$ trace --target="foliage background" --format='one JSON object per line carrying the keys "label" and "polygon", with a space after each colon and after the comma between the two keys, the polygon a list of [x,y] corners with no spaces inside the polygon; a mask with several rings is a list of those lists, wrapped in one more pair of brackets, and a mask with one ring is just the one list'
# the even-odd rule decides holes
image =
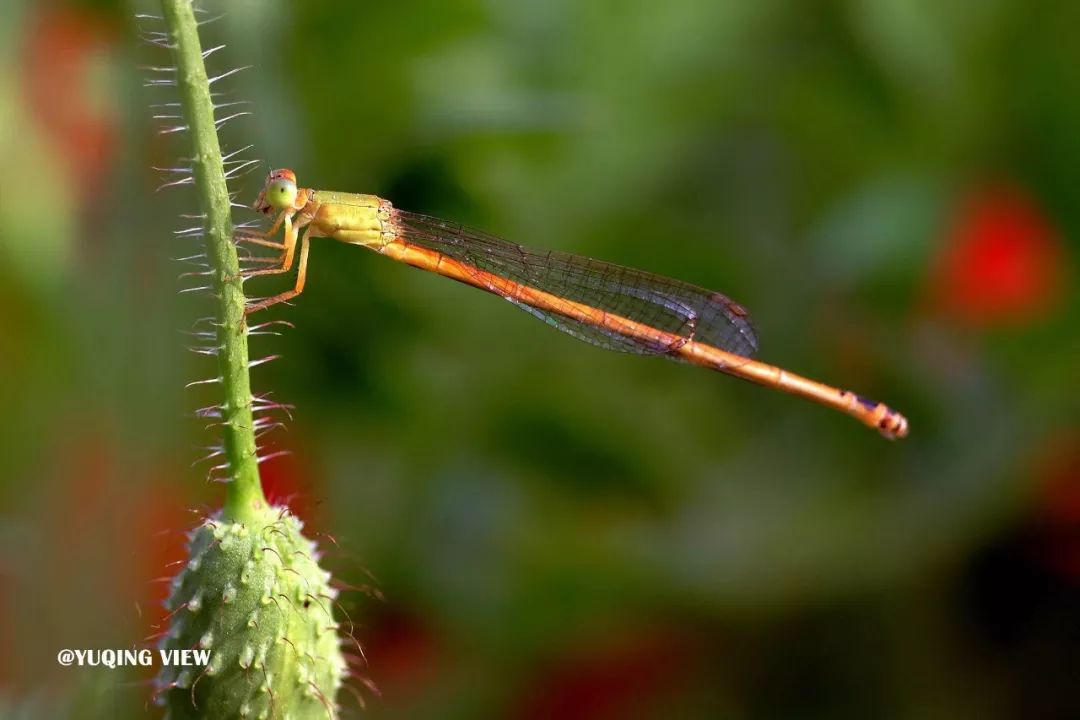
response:
{"label": "foliage background", "polygon": [[[251,113],[225,125],[225,142],[321,188],[380,193],[399,206],[452,218],[527,244],[563,249],[668,274],[724,291],[752,309],[765,359],[888,402],[909,415],[912,437],[891,444],[840,415],[688,366],[600,352],[546,329],[505,302],[325,240],[313,248],[308,289],[294,306],[269,312],[298,326],[279,338],[254,338],[253,353],[284,358],[255,370],[254,385],[298,406],[293,421],[269,443],[293,454],[264,464],[266,485],[277,498],[290,497],[313,530],[333,535],[328,562],[350,584],[376,581],[385,598],[345,597],[383,697],[369,700],[368,718],[504,718],[1075,717],[1080,713],[1080,452],[1077,385],[1080,146],[1080,4],[895,0],[796,2],[488,0],[290,3],[234,1],[203,36],[217,70],[254,65],[220,84],[230,99],[252,100]],[[59,648],[126,648],[150,635],[187,526],[222,496],[193,462],[210,438],[189,414],[212,397],[182,386],[213,372],[181,332],[207,310],[170,258],[191,254],[191,242],[173,238],[194,198],[155,188],[186,146],[151,122],[149,104],[176,99],[142,83],[166,55],[137,41],[136,9],[122,3],[7,1],[0,45],[0,391],[6,418],[0,444],[0,709],[30,717],[144,717],[146,672],[58,667]],[[249,203],[267,166],[233,186]],[[272,279],[248,289],[278,291]]]}

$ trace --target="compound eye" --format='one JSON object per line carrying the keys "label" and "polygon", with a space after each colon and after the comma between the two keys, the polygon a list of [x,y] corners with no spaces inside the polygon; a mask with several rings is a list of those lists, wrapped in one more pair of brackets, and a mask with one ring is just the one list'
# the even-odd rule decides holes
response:
{"label": "compound eye", "polygon": [[276,209],[281,210],[292,206],[295,202],[297,195],[296,183],[286,179],[280,178],[271,182],[266,189],[265,198],[266,202]]}

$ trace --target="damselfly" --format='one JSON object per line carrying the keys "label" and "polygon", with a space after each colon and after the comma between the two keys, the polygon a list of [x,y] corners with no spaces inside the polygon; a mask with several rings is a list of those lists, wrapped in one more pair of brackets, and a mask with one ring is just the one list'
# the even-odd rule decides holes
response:
{"label": "damselfly", "polygon": [[[245,277],[290,272],[298,253],[298,274],[294,289],[248,304],[248,314],[295,297],[303,291],[311,237],[328,237],[342,242],[364,246],[392,259],[450,278],[500,296],[556,328],[586,342],[611,350],[672,358],[705,367],[809,399],[849,414],[889,438],[905,437],[908,420],[888,406],[750,358],[757,352],[757,337],[744,308],[724,295],[673,279],[562,252],[531,249],[446,221],[400,210],[378,196],[298,188],[294,172],[284,169],[271,172],[253,207],[258,211],[278,217],[266,235],[248,241],[278,249],[281,254],[272,267],[245,273]],[[284,225],[284,237],[281,243],[268,240]]]}

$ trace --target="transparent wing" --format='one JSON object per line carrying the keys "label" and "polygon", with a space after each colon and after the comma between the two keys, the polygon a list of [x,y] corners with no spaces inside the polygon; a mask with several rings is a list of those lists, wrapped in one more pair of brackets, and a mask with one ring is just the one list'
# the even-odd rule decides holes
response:
{"label": "transparent wing", "polygon": [[528,304],[520,298],[505,298],[548,324],[579,339],[607,349],[638,354],[672,354],[690,339],[750,358],[757,352],[756,334],[743,307],[722,294],[662,276],[562,252],[535,250],[436,218],[394,210],[401,240],[442,254],[478,271],[472,274],[482,287],[505,297],[502,290],[490,282],[489,274],[658,329],[664,337],[651,338],[628,334],[560,315]]}

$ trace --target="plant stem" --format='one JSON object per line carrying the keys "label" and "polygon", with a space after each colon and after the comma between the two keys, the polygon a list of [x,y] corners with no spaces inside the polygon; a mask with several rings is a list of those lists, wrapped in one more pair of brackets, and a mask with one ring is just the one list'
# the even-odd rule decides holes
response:
{"label": "plant stem", "polygon": [[214,109],[191,0],[160,0],[176,67],[176,77],[185,121],[193,143],[192,167],[204,222],[206,251],[211,263],[213,285],[217,302],[219,379],[224,395],[222,418],[224,449],[230,473],[224,512],[226,519],[244,522],[266,503],[261,489],[254,432],[249,372],[249,359],[244,311],[245,299],[233,234],[229,196],[215,124]]}

